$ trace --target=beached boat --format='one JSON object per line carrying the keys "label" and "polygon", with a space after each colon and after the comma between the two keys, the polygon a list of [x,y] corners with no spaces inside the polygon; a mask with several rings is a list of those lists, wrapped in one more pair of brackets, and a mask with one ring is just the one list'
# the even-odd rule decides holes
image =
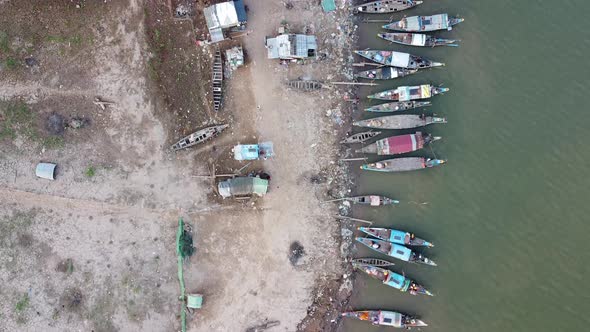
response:
{"label": "beached boat", "polygon": [[430,106],[432,102],[428,101],[407,101],[403,102],[394,102],[377,105],[363,109],[367,112],[381,112],[385,113],[390,112],[404,111],[422,107]]}
{"label": "beached boat", "polygon": [[379,33],[378,36],[383,39],[395,43],[412,46],[432,47],[441,46],[459,46],[455,44],[458,40],[438,38],[434,36],[424,34],[412,33]]}
{"label": "beached boat", "polygon": [[450,17],[446,14],[440,14],[429,16],[416,16],[406,17],[398,21],[382,26],[385,29],[397,31],[414,32],[425,32],[441,30],[452,30],[452,26],[460,23],[464,21],[464,18]]}
{"label": "beached boat", "polygon": [[362,165],[360,168],[364,170],[382,172],[399,172],[417,170],[435,167],[443,164],[447,161],[440,159],[433,159],[421,157],[409,157],[405,158],[400,158],[390,159],[372,163]]}
{"label": "beached boat", "polygon": [[384,196],[372,195],[366,195],[364,196],[359,196],[349,197],[345,199],[355,204],[364,205],[377,206],[381,206],[395,204],[399,204],[399,201]]}
{"label": "beached boat", "polygon": [[428,265],[432,266],[436,266],[436,263],[421,254],[415,252],[401,245],[396,244],[386,241],[376,239],[366,238],[357,237],[356,240],[371,249],[378,252],[400,260],[412,263]]}
{"label": "beached boat", "polygon": [[383,91],[378,93],[367,96],[367,98],[372,99],[386,100],[399,101],[405,101],[421,99],[427,99],[432,97],[436,95],[442,94],[449,91],[449,88],[437,87],[428,84],[417,86],[401,86],[394,89],[388,90]]}
{"label": "beached boat", "polygon": [[413,295],[425,295],[432,296],[434,295],[423,286],[408,278],[403,275],[398,274],[383,268],[369,265],[352,264],[355,268],[365,273],[371,277],[380,281],[386,285],[397,289],[402,292],[407,292]]}
{"label": "beached boat", "polygon": [[395,264],[386,260],[375,258],[357,258],[352,260],[352,264],[355,265],[370,265],[380,267],[387,267],[395,265]]}
{"label": "beached boat", "polygon": [[287,83],[285,84],[290,87],[301,91],[305,91],[305,92],[318,90],[322,88],[323,87],[323,83],[318,81],[308,80],[293,80],[285,82]]}
{"label": "beached boat", "polygon": [[390,159],[377,162],[373,163],[365,164],[360,167],[363,170],[383,172],[399,172],[417,170],[428,168],[430,168],[444,164],[447,161],[439,159],[433,159],[421,157],[409,157],[403,158]]}
{"label": "beached boat", "polygon": [[383,0],[379,1],[376,1],[365,3],[355,8],[354,12],[363,13],[379,14],[388,13],[392,13],[409,9],[414,7],[423,3],[423,1],[413,0]]}
{"label": "beached boat", "polygon": [[209,127],[197,131],[192,134],[185,137],[173,145],[171,146],[172,150],[176,151],[182,149],[193,146],[197,144],[202,143],[219,135],[223,130],[230,125],[218,125],[216,126]]}
{"label": "beached boat", "polygon": [[378,117],[370,119],[357,121],[353,122],[353,125],[363,127],[379,129],[410,129],[438,123],[445,123],[447,122],[446,118],[437,117],[421,115],[406,114],[402,115],[393,115]]}
{"label": "beached boat", "polygon": [[380,64],[396,67],[414,69],[419,69],[435,67],[444,66],[444,63],[436,62],[417,56],[406,53],[392,51],[376,50],[358,50],[354,52],[358,55]]}
{"label": "beached boat", "polygon": [[360,78],[375,80],[385,80],[399,78],[416,73],[418,69],[410,69],[394,67],[384,67],[382,68],[378,68],[360,72],[355,74],[355,77]]}
{"label": "beached boat", "polygon": [[434,141],[441,139],[441,137],[429,135],[421,132],[417,132],[414,134],[408,134],[388,137],[377,141],[360,149],[356,150],[357,153],[384,155],[396,155],[416,151],[423,148],[426,145]]}
{"label": "beached boat", "polygon": [[342,317],[346,317],[368,322],[374,325],[387,326],[408,329],[412,327],[426,327],[428,325],[414,316],[392,311],[374,310],[369,311],[359,311],[345,312],[341,314]]}
{"label": "beached boat", "polygon": [[223,90],[222,92],[223,84],[223,65],[221,53],[218,49],[215,54],[212,73],[212,89],[214,105],[214,110],[219,111],[222,102],[222,98]]}
{"label": "beached boat", "polygon": [[378,131],[366,131],[368,132],[363,132],[352,135],[349,137],[345,139],[340,142],[342,144],[349,144],[362,143],[380,134],[382,132]]}
{"label": "beached boat", "polygon": [[414,233],[405,232],[393,229],[384,228],[366,227],[358,227],[358,230],[381,240],[404,245],[411,246],[434,247],[433,244],[422,239],[416,237]]}

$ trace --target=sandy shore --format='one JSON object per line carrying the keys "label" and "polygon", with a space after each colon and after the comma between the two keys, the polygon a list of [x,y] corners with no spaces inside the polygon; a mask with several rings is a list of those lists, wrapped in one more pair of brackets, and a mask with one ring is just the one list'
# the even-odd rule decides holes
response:
{"label": "sandy shore", "polygon": [[[350,105],[343,102],[345,90],[337,88],[308,93],[286,89],[284,81],[304,77],[325,81],[346,80],[351,26],[345,9],[325,15],[316,1],[297,1],[291,9],[273,1],[245,1],[249,8],[248,35],[239,40],[247,54],[247,64],[226,82],[224,106],[219,114],[212,113],[209,93],[210,63],[214,46],[197,47],[194,43],[199,34],[187,22],[172,20],[168,6],[152,1],[131,0],[81,5],[47,4],[35,14],[48,28],[34,32],[46,36],[38,40],[28,35],[31,30],[18,4],[4,4],[0,22],[13,25],[6,32],[11,56],[20,61],[32,55],[39,65],[0,69],[0,97],[5,118],[7,105],[24,102],[35,118],[29,125],[38,126],[40,137],[51,137],[42,124],[55,112],[67,119],[78,115],[90,119],[90,127],[60,133],[61,144],[54,146],[28,140],[18,127],[15,139],[3,138],[0,145],[1,243],[2,319],[5,330],[48,331],[79,330],[109,331],[122,330],[170,331],[179,329],[174,235],[178,216],[193,227],[197,251],[185,268],[187,290],[205,295],[204,308],[187,319],[190,331],[243,331],[271,320],[281,323],[267,331],[326,331],[336,327],[335,318],[341,304],[346,302],[350,285],[342,258],[341,227],[334,217],[338,207],[320,201],[342,194],[348,182],[338,162],[339,138]],[[232,172],[246,165],[231,161],[231,145],[270,140],[275,144],[276,158],[247,166],[247,171],[263,169],[272,175],[270,193],[262,199],[237,202],[216,198],[213,180],[200,175]],[[285,21],[292,32],[310,31],[318,36],[320,51],[326,59],[286,65],[265,58],[264,36],[273,36]],[[203,147],[171,155],[167,147],[180,136],[210,123],[230,123],[230,131]],[[38,161],[50,161],[59,164],[59,177],[52,183],[35,178],[33,170]],[[92,102],[96,96],[116,102],[116,107],[101,111]],[[296,243],[302,246],[304,254],[294,260],[289,249]],[[175,68],[184,68],[186,75],[179,75]]]}

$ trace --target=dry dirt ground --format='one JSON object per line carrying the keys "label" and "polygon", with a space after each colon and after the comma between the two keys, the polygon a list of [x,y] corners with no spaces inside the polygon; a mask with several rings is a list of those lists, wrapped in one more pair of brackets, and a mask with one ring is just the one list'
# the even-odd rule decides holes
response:
{"label": "dry dirt ground", "polygon": [[[219,115],[212,112],[209,83],[213,46],[198,47],[194,42],[203,31],[189,21],[172,19],[172,8],[167,2],[134,0],[106,1],[0,1],[0,283],[0,331],[174,331],[180,328],[174,239],[179,216],[193,227],[196,253],[184,268],[187,291],[205,294],[204,308],[187,319],[190,331],[242,331],[269,320],[281,323],[268,331],[328,330],[335,312],[326,314],[316,307],[336,302],[343,271],[340,255],[340,230],[333,206],[319,203],[335,185],[341,171],[335,161],[343,89],[308,94],[284,89],[284,80],[305,76],[326,80],[342,78],[345,53],[341,42],[349,31],[336,24],[343,17],[323,14],[316,1],[299,1],[289,10],[279,1],[245,1],[249,7],[249,34],[240,39],[249,58],[226,84],[225,104]],[[252,143],[264,140],[274,141],[276,158],[247,166],[244,172],[263,169],[272,175],[269,195],[254,201],[224,201],[216,196],[214,180],[202,175],[232,173],[246,165],[231,161],[231,146],[237,143]],[[273,35],[283,20],[296,32],[307,28],[319,34],[320,47],[330,55],[326,60],[286,66],[266,59],[263,37]],[[167,149],[173,141],[194,130],[213,123],[230,123],[231,128],[217,139],[201,147],[174,154]],[[40,161],[58,163],[58,176],[54,182],[34,177],[35,165]],[[288,257],[294,241],[304,246],[303,257],[292,262]],[[84,118],[86,128],[65,128],[56,119],[67,123],[73,118]],[[92,103],[96,97],[116,103],[104,110]]]}

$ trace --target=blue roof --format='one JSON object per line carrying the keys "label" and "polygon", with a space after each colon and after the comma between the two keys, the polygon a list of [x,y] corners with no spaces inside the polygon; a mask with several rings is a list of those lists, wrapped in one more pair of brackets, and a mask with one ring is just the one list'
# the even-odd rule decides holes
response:
{"label": "blue roof", "polygon": [[234,4],[238,19],[241,22],[246,22],[247,20],[247,16],[243,0],[234,0]]}
{"label": "blue roof", "polygon": [[411,250],[403,246],[395,244],[392,244],[392,247],[390,252],[390,256],[404,261],[409,261],[411,253]]}
{"label": "blue roof", "polygon": [[406,232],[395,230],[392,229],[391,232],[389,241],[393,243],[404,244],[405,244],[404,240],[406,235]]}
{"label": "blue roof", "polygon": [[402,275],[396,273],[390,272],[390,277],[386,284],[397,289],[402,289],[406,280],[406,278]]}

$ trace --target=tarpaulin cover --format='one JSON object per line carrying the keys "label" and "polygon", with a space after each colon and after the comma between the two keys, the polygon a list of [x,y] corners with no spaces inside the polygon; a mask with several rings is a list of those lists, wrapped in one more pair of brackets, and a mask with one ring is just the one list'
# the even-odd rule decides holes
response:
{"label": "tarpaulin cover", "polygon": [[399,231],[395,230],[391,230],[389,242],[401,244],[404,244],[406,235],[406,232]]}
{"label": "tarpaulin cover", "polygon": [[383,139],[376,142],[377,146],[377,155],[391,155],[405,153],[414,151],[418,149],[422,148],[422,140],[417,138],[416,134],[409,134],[403,135],[395,136]]}
{"label": "tarpaulin cover", "polygon": [[390,256],[405,261],[409,261],[411,253],[411,250],[403,246],[395,244],[392,244],[392,247],[390,252]]}
{"label": "tarpaulin cover", "polygon": [[373,206],[379,206],[380,204],[380,197],[375,195],[371,195],[370,198],[370,205]]}
{"label": "tarpaulin cover", "polygon": [[411,44],[415,46],[424,46],[426,41],[426,35],[422,34],[412,34],[412,39]]}
{"label": "tarpaulin cover", "polygon": [[391,52],[391,60],[389,65],[397,67],[407,68],[409,64],[410,60],[410,54],[406,53],[396,52]]}
{"label": "tarpaulin cover", "polygon": [[324,11],[326,12],[330,12],[336,10],[336,7],[335,0],[322,0],[322,6]]}
{"label": "tarpaulin cover", "polygon": [[381,311],[380,314],[380,321],[383,325],[387,325],[395,327],[402,327],[402,316],[400,313],[388,311]]}
{"label": "tarpaulin cover", "polygon": [[239,177],[219,182],[218,186],[218,190],[220,194],[223,198],[227,198],[233,196],[251,195],[254,194],[260,196],[266,195],[268,188],[268,180],[255,177]]}
{"label": "tarpaulin cover", "polygon": [[40,177],[45,179],[54,180],[55,171],[56,165],[51,163],[39,163],[36,168],[36,176]]}

